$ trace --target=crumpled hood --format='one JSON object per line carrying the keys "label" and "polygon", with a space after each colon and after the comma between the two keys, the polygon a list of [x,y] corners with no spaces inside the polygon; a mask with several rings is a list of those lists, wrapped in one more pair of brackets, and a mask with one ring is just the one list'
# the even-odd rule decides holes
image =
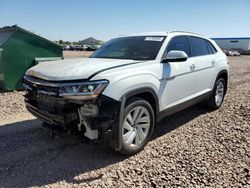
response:
{"label": "crumpled hood", "polygon": [[52,61],[47,62],[43,62],[27,70],[26,75],[46,80],[56,81],[75,80],[82,79],[86,79],[88,78],[99,71],[117,66],[138,62],[139,61],[130,60],[112,59],[90,58],[79,58],[75,59],[71,59]]}

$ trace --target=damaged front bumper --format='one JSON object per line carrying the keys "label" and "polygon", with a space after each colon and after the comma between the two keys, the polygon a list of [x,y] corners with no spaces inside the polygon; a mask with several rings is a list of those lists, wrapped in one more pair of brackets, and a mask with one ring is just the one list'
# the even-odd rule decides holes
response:
{"label": "damaged front bumper", "polygon": [[59,126],[66,130],[76,130],[81,131],[84,135],[90,139],[98,139],[102,138],[107,139],[112,139],[112,129],[118,118],[121,104],[120,102],[101,94],[95,99],[81,100],[77,100],[67,99],[63,97],[59,96],[58,82],[51,82],[34,78],[36,79],[29,79],[29,77],[25,77],[23,84],[26,90],[25,99],[26,107],[29,112],[42,121],[54,126]]}

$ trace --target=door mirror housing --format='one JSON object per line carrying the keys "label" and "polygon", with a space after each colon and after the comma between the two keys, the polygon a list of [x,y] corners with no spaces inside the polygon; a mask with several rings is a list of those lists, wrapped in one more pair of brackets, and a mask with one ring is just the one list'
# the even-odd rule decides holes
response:
{"label": "door mirror housing", "polygon": [[183,62],[187,60],[188,59],[188,55],[183,51],[176,50],[172,50],[168,52],[166,58],[162,59],[162,63],[177,62]]}

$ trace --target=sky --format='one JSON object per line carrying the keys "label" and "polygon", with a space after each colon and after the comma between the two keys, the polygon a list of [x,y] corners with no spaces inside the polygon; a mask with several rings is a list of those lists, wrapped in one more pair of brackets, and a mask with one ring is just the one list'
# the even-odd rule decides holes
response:
{"label": "sky", "polygon": [[117,36],[140,32],[182,30],[198,33],[210,37],[250,37],[250,25],[249,21],[250,15],[250,0],[152,0],[58,0],[0,0],[0,27],[17,24],[19,26],[36,33],[51,40],[60,40],[78,41],[88,37],[92,37],[106,41]]}

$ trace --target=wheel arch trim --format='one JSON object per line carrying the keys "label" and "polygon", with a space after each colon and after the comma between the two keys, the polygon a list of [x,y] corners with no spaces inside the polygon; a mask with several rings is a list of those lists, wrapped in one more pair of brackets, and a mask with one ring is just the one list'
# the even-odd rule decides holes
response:
{"label": "wheel arch trim", "polygon": [[156,106],[155,105],[155,110],[156,116],[159,112],[159,101],[158,97],[156,93],[153,88],[147,87],[143,87],[141,88],[129,91],[122,95],[122,98],[121,96],[120,100],[122,104],[124,101],[124,106],[128,98],[141,94],[145,93],[149,93],[152,96]]}
{"label": "wheel arch trim", "polygon": [[221,76],[219,75],[226,73],[228,79],[228,71],[224,69],[220,71],[219,72],[217,75],[217,79],[216,80]]}
{"label": "wheel arch trim", "polygon": [[224,69],[220,71],[219,70],[219,74],[218,72],[214,85],[218,79],[219,78],[220,78],[222,74],[226,74],[227,76],[227,80],[225,80],[226,84],[226,90],[227,92],[227,87],[229,78],[228,71]]}
{"label": "wheel arch trim", "polygon": [[115,141],[114,143],[116,143],[114,146],[115,150],[120,150],[122,146],[121,139],[121,130],[119,130],[123,127],[121,126],[123,122],[122,121],[123,119],[125,106],[127,99],[133,96],[135,96],[139,94],[148,93],[150,93],[153,97],[156,106],[155,109],[155,116],[156,114],[155,121],[157,118],[158,113],[159,115],[159,101],[156,93],[152,88],[148,87],[144,87],[129,91],[122,95],[120,99],[121,102],[119,119],[117,123],[120,125],[114,126],[113,127],[113,137]]}

